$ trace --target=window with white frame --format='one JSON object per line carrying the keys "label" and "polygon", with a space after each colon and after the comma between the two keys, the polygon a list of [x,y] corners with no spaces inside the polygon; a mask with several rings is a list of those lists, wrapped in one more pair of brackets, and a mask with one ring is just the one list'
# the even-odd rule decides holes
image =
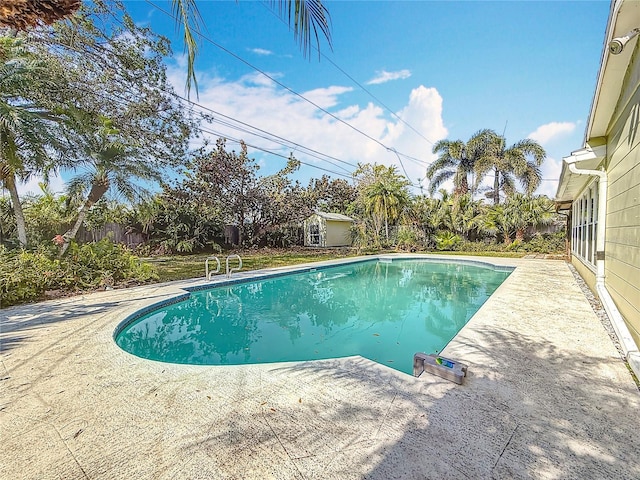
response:
{"label": "window with white frame", "polygon": [[598,181],[594,181],[574,200],[572,208],[572,230],[571,234],[572,244],[572,254],[578,257],[588,264],[595,266],[597,229],[598,205]]}
{"label": "window with white frame", "polygon": [[320,228],[318,224],[311,224],[309,227],[309,244],[312,245],[319,246],[321,242],[319,241],[321,240],[320,235]]}

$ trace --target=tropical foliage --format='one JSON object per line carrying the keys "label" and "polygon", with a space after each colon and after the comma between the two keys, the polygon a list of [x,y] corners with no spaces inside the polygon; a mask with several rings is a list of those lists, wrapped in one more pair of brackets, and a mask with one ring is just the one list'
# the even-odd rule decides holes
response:
{"label": "tropical foliage", "polygon": [[474,167],[477,179],[476,184],[480,183],[489,175],[493,175],[493,186],[487,193],[487,198],[492,198],[495,206],[500,202],[500,192],[506,197],[516,194],[516,180],[520,183],[526,194],[531,195],[539,186],[541,182],[541,172],[540,168],[546,156],[544,149],[535,141],[530,139],[521,140],[506,148],[506,139],[492,130],[485,129],[478,132],[468,142],[475,158]]}
{"label": "tropical foliage", "polygon": [[[135,24],[119,3],[96,0],[74,14],[74,22],[60,21],[51,26],[0,38],[0,186],[0,299],[2,305],[42,298],[47,291],[58,290],[66,292],[154,280],[153,270],[139,262],[128,247],[112,243],[104,229],[136,241],[130,245],[143,255],[213,252],[226,248],[290,247],[302,244],[301,222],[316,210],[344,214],[353,217],[352,242],[357,252],[390,249],[409,251],[563,251],[563,230],[550,199],[533,195],[540,182],[540,168],[546,152],[529,138],[507,147],[506,139],[491,130],[480,130],[467,141],[442,140],[432,147],[437,159],[426,171],[430,196],[412,194],[409,181],[393,166],[361,163],[350,179],[312,178],[306,186],[294,179],[301,163],[291,154],[278,172],[264,176],[244,141],[233,145],[223,137],[194,151],[188,150],[202,120],[183,108],[167,79],[164,60],[171,52],[167,40]],[[320,0],[278,2],[294,21],[297,37],[306,49],[312,36],[329,35],[328,13]],[[39,193],[20,197],[18,187],[20,182],[34,177],[43,179]],[[63,173],[67,180],[65,193],[53,193],[46,182],[51,175]],[[174,2],[190,24],[195,17],[195,1]],[[99,238],[103,240],[85,243],[88,237]]]}
{"label": "tropical foliage", "polygon": [[516,194],[518,182],[526,195],[532,195],[541,183],[541,167],[546,154],[543,148],[535,141],[531,139],[521,140],[507,148],[506,139],[492,130],[484,129],[474,134],[468,142],[444,140],[437,142],[433,148],[433,153],[439,154],[437,160],[428,167],[426,175],[430,182],[429,190],[432,195],[445,181],[452,180],[455,195],[463,195],[471,191],[472,195],[479,189],[487,177],[493,177],[492,186],[484,192],[486,197],[492,199],[495,206],[500,203],[501,193],[504,199]]}

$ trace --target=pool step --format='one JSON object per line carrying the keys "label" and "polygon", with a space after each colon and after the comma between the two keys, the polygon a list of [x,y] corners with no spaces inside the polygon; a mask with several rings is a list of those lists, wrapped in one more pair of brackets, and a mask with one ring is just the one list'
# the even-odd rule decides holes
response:
{"label": "pool step", "polygon": [[418,377],[425,371],[449,380],[458,384],[462,384],[463,380],[467,373],[467,365],[458,362],[444,357],[433,354],[428,354],[419,352],[414,355],[414,361],[413,376]]}

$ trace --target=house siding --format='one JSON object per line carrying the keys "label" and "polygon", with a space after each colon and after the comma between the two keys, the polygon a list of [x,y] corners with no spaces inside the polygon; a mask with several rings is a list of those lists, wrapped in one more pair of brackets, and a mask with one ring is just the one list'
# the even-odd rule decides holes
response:
{"label": "house siding", "polygon": [[580,259],[575,256],[572,256],[572,264],[576,269],[578,273],[582,278],[592,292],[596,293],[596,280],[595,273],[584,263]]}
{"label": "house siding", "polygon": [[640,345],[640,131],[640,64],[637,60],[637,51],[627,76],[614,117],[617,119],[608,132],[607,157],[608,190],[607,197],[607,218],[605,248],[605,284],[618,309],[623,317],[636,343]]}
{"label": "house siding", "polygon": [[351,245],[350,230],[351,223],[342,221],[333,221],[327,220],[326,235],[326,247],[347,246]]}

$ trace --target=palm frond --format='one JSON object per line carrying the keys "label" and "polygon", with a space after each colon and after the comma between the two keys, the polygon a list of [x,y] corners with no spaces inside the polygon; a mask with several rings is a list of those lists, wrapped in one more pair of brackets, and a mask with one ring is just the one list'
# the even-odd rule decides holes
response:
{"label": "palm frond", "polygon": [[186,84],[187,96],[190,95],[192,84],[197,94],[198,90],[197,78],[195,72],[195,59],[198,49],[198,44],[193,34],[199,35],[201,31],[202,18],[198,9],[196,0],[172,0],[172,7],[174,14],[180,22],[179,26],[183,31],[183,37],[185,49],[187,56],[187,77]]}

